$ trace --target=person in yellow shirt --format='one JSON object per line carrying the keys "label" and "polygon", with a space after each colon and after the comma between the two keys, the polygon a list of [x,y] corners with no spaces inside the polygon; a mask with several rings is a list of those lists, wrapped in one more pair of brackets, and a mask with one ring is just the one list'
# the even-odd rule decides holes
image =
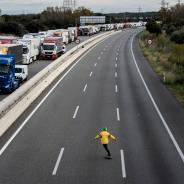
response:
{"label": "person in yellow shirt", "polygon": [[94,139],[100,139],[101,140],[101,144],[102,144],[107,153],[107,157],[105,157],[111,159],[112,158],[111,155],[110,150],[108,148],[109,139],[111,139],[115,141],[116,141],[116,138],[107,131],[107,128],[103,128],[101,132],[97,135],[96,135]]}

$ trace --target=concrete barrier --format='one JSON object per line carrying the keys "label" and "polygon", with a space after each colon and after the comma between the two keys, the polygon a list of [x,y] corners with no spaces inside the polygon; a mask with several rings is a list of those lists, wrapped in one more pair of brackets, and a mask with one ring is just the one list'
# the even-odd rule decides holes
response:
{"label": "concrete barrier", "polygon": [[70,66],[71,66],[73,62],[83,54],[89,49],[96,44],[109,36],[118,33],[116,32],[107,32],[102,35],[102,34],[92,38],[78,45],[67,52],[59,58],[50,64],[45,68],[33,77],[9,96],[0,102],[0,138],[4,133],[13,123],[30,105],[55,79]]}

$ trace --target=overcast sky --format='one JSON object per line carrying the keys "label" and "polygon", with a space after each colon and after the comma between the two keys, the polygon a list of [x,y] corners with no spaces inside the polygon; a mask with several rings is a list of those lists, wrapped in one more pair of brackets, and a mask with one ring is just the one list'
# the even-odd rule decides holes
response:
{"label": "overcast sky", "polygon": [[[76,0],[78,6],[84,6],[90,9],[95,12],[111,13],[126,12],[124,11],[131,12],[138,12],[139,7],[140,7],[142,12],[149,11],[158,11],[160,8],[161,4],[161,0]],[[17,14],[26,13],[24,14],[31,13],[38,13],[44,10],[46,7],[51,6],[62,6],[63,4],[63,0],[0,0],[0,9],[2,10],[2,14]],[[178,0],[166,0],[169,4],[170,6],[175,4]]]}

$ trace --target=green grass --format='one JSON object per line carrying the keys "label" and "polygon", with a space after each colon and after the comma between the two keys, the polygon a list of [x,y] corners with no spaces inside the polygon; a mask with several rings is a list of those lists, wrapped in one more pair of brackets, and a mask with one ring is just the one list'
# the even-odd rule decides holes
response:
{"label": "green grass", "polygon": [[[172,50],[171,47],[172,45],[167,38],[161,38],[163,43],[161,44],[166,45],[164,49],[158,49],[157,44],[159,44],[160,40],[157,38],[156,37],[153,41],[154,45],[153,43],[151,46],[147,44],[147,40],[148,40],[150,36],[148,32],[145,31],[140,34],[140,38],[139,41],[140,47],[141,47],[145,57],[146,57],[149,63],[153,69],[159,76],[162,81],[176,98],[181,104],[184,108],[184,85],[179,83],[177,83],[177,75],[172,71],[173,69],[173,67],[169,61],[169,58],[172,53]],[[165,52],[163,51],[168,49],[170,49],[171,51],[171,52]]]}

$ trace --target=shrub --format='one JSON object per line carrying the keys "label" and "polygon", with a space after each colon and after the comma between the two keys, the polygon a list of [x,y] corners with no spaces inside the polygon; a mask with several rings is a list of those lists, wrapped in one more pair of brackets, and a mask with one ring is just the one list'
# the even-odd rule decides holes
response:
{"label": "shrub", "polygon": [[146,30],[150,32],[151,33],[156,33],[156,35],[160,34],[161,32],[161,28],[159,24],[157,23],[155,23],[157,22],[153,20],[149,20],[146,25]]}
{"label": "shrub", "polygon": [[173,73],[169,71],[170,72],[166,72],[164,73],[165,77],[165,83],[168,84],[175,84],[177,80],[177,76]]}
{"label": "shrub", "polygon": [[181,29],[177,31],[174,31],[171,35],[171,36],[170,40],[178,44],[183,44],[184,42],[184,28]]}

